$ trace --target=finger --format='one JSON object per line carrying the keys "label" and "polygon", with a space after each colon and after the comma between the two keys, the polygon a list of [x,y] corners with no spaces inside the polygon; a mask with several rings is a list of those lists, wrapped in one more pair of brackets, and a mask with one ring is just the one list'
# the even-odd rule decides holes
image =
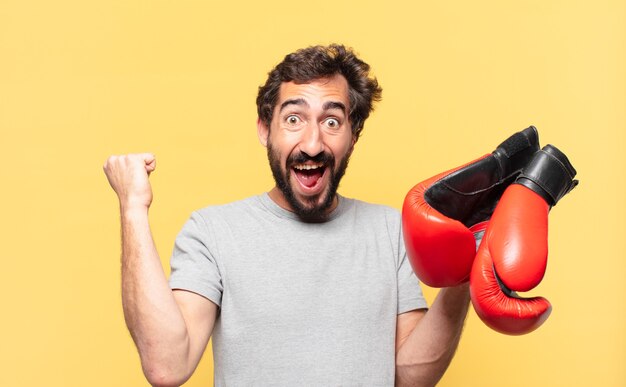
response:
{"label": "finger", "polygon": [[144,153],[142,155],[145,165],[146,170],[149,174],[155,170],[156,168],[156,159],[153,153]]}
{"label": "finger", "polygon": [[115,155],[110,155],[112,156],[109,156],[103,165],[103,169],[105,173],[107,176],[108,178],[109,172],[118,161],[119,160],[119,156]]}

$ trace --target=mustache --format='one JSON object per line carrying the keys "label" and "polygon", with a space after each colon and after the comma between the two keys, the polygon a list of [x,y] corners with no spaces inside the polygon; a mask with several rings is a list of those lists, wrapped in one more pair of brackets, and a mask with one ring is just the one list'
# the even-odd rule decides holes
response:
{"label": "mustache", "polygon": [[290,155],[287,160],[287,166],[291,166],[291,165],[304,163],[308,161],[318,163],[328,164],[333,165],[334,161],[334,157],[332,154],[325,152],[320,153],[313,157],[310,156],[304,152],[300,152],[295,154]]}

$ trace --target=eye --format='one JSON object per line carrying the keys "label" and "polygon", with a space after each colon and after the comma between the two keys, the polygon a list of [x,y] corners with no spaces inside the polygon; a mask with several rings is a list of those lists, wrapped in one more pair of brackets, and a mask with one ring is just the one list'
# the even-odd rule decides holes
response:
{"label": "eye", "polygon": [[329,118],[325,120],[326,125],[330,128],[337,128],[340,126],[340,122],[335,118]]}
{"label": "eye", "polygon": [[299,117],[295,115],[288,115],[286,119],[286,123],[290,125],[297,125],[301,121]]}

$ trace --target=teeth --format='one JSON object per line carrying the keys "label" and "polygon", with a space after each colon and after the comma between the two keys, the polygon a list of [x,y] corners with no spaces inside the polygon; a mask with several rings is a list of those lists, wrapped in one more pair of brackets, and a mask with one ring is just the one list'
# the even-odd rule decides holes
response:
{"label": "teeth", "polygon": [[316,164],[312,165],[308,164],[298,164],[300,165],[295,165],[294,168],[300,170],[308,170],[320,168],[324,165],[322,164]]}

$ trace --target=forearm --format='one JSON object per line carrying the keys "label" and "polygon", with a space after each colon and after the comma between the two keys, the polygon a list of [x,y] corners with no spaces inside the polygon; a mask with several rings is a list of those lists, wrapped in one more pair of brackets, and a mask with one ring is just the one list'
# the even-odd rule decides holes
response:
{"label": "forearm", "polygon": [[139,351],[144,372],[149,381],[155,385],[180,384],[191,372],[188,365],[189,339],[184,319],[169,287],[150,230],[147,208],[126,208],[121,206],[122,235],[122,295],[124,314],[127,326]]}
{"label": "forearm", "polygon": [[465,284],[457,287],[445,288],[440,290],[433,305],[420,321],[408,337],[400,347],[396,355],[396,386],[434,386],[444,374],[452,359],[459,343],[465,319],[469,305],[469,285]]}

